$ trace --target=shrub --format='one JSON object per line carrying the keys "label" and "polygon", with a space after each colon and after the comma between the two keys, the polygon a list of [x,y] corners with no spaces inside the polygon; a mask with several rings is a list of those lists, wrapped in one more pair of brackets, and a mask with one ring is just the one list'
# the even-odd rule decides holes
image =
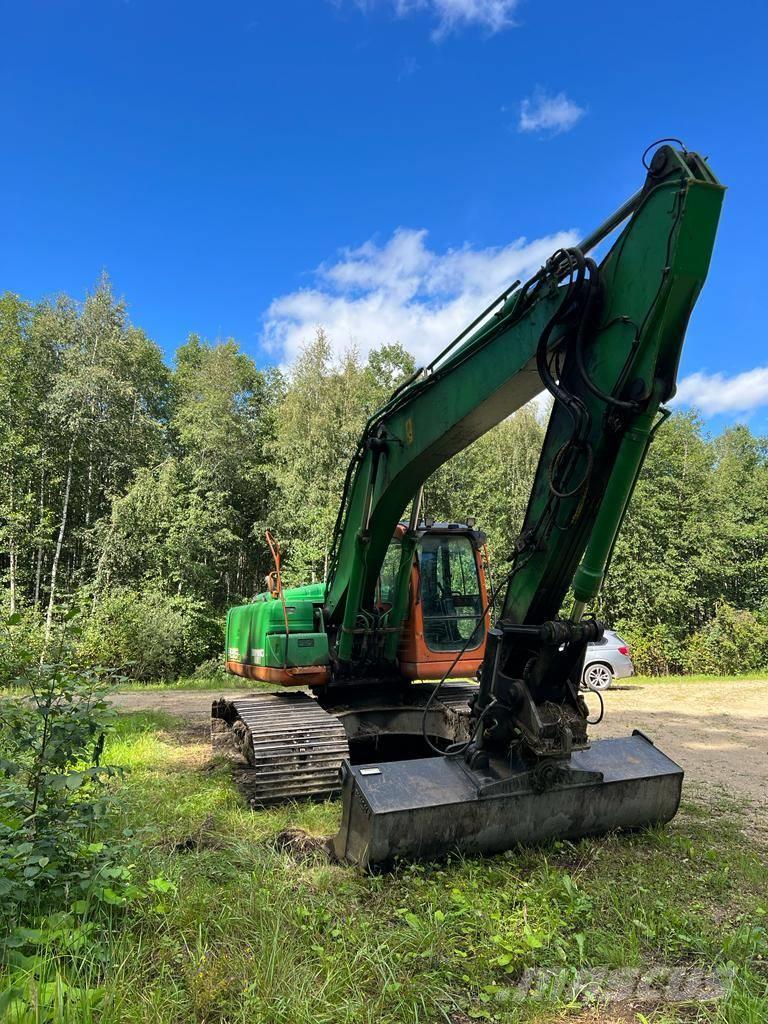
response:
{"label": "shrub", "polygon": [[201,680],[218,680],[224,685],[232,682],[232,678],[227,672],[222,649],[222,653],[217,657],[210,658],[198,665],[192,674],[191,678],[196,681]]}
{"label": "shrub", "polygon": [[0,686],[5,687],[16,685],[18,679],[24,676],[30,664],[38,664],[43,654],[45,628],[43,616],[35,609],[24,609],[6,617],[2,629],[2,642],[0,642]]}
{"label": "shrub", "polygon": [[684,646],[673,630],[667,625],[659,624],[646,628],[636,626],[625,621],[617,624],[617,630],[629,645],[631,656],[636,672],[641,675],[657,676],[671,674],[682,670],[684,658]]}
{"label": "shrub", "polygon": [[106,594],[96,605],[84,628],[78,651],[85,663],[109,665],[135,680],[167,679],[191,672],[200,664],[218,654],[223,646],[223,625],[211,616],[201,603],[191,598],[180,596],[169,596],[153,590],[142,592],[121,588]]}
{"label": "shrub", "polygon": [[[165,914],[164,895],[175,893],[175,884],[162,876],[147,879],[141,887],[133,882],[129,857],[135,852],[129,831],[115,836],[117,793],[111,782],[119,771],[100,762],[107,734],[113,729],[115,713],[108,699],[112,677],[99,668],[81,670],[63,655],[71,651],[80,631],[72,614],[54,636],[55,661],[41,664],[29,651],[22,653],[21,692],[0,702],[0,1018],[22,1024],[101,1020],[102,984],[110,959],[110,940],[116,912],[137,901],[144,901],[152,913]],[[0,620],[0,635],[19,624]]]}
{"label": "shrub", "polygon": [[101,826],[107,819],[112,797],[107,782],[117,771],[100,764],[100,756],[114,713],[107,698],[110,681],[101,670],[79,672],[64,662],[39,665],[29,658],[22,681],[27,693],[0,702],[0,934],[8,935],[11,928],[34,914],[50,913],[97,897],[109,900],[115,884],[104,879],[119,878],[124,869],[116,869],[106,845],[97,841]]}
{"label": "shrub", "polygon": [[717,605],[714,616],[705,626],[690,637],[685,654],[686,671],[713,674],[734,674],[754,671],[768,667],[768,625],[749,611],[737,609],[725,601]]}

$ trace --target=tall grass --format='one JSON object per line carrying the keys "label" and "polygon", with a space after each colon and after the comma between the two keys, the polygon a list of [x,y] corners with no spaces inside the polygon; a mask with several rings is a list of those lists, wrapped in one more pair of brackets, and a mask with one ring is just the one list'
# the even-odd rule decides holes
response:
{"label": "tall grass", "polygon": [[[49,978],[73,985],[72,1000],[63,996],[55,1015],[18,1020],[114,1024],[212,1022],[239,1024],[429,1024],[470,1019],[561,1021],[564,1006],[510,1005],[503,997],[526,967],[578,968],[691,963],[735,969],[735,986],[725,1003],[704,1011],[700,1019],[723,1024],[750,1024],[768,1019],[766,914],[768,894],[762,851],[743,838],[737,811],[712,821],[696,806],[668,827],[628,836],[555,844],[484,859],[455,859],[442,864],[406,866],[392,873],[365,875],[314,854],[303,860],[276,846],[274,837],[290,824],[320,836],[336,830],[340,808],[334,803],[289,806],[255,813],[243,806],[224,765],[211,767],[205,745],[177,745],[170,716],[143,713],[123,717],[108,750],[110,761],[127,767],[121,828],[136,834],[139,845],[134,871],[137,879],[166,878],[169,888],[116,913],[106,945],[88,955],[64,960],[51,949]],[[660,1020],[684,1019],[670,1008]]]}

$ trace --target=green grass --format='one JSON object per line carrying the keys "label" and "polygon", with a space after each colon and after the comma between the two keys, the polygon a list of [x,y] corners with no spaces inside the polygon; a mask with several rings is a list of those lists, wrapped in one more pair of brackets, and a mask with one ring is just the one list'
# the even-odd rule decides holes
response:
{"label": "green grass", "polygon": [[183,690],[190,691],[211,692],[223,690],[237,690],[252,691],[262,689],[274,689],[274,687],[255,680],[246,679],[222,672],[204,676],[193,675],[169,681],[156,681],[148,683],[137,682],[124,684],[119,688],[120,692],[157,692]]}
{"label": "green grass", "polygon": [[737,682],[742,681],[768,681],[768,669],[753,672],[731,675],[701,674],[654,676],[647,676],[639,675],[618,681],[618,685],[661,685],[675,683]]}
{"label": "green grass", "polygon": [[[694,1018],[714,1024],[756,1024],[768,1020],[768,890],[763,851],[740,831],[741,807],[725,799],[715,807],[691,801],[670,826],[637,834],[513,851],[501,856],[404,867],[395,872],[371,876],[329,862],[319,852],[301,860],[275,846],[275,836],[291,824],[318,836],[337,830],[339,804],[296,805],[258,812],[247,810],[232,785],[226,765],[210,765],[206,746],[178,743],[184,723],[167,714],[145,711],[121,716],[104,758],[127,769],[118,832],[135,833],[134,877],[145,889],[148,878],[168,879],[174,887],[158,899],[143,899],[116,913],[105,945],[66,958],[55,948],[49,952],[51,986],[66,979],[72,990],[59,996],[59,1011],[18,1018],[18,1024],[226,1024],[432,1024],[479,1019],[503,1022],[576,1020],[566,1006],[515,1006],[503,997],[526,967],[734,965],[736,980],[727,1002]],[[691,1020],[690,1011],[669,1009],[647,1018],[657,1024]],[[54,988],[45,991],[52,1006],[57,999]]]}
{"label": "green grass", "polygon": [[[158,680],[151,682],[126,682],[117,687],[117,692],[158,692],[182,690],[186,691],[215,692],[227,690],[241,690],[248,692],[274,689],[273,685],[220,672],[216,672],[209,675],[195,675],[180,677],[174,680]],[[19,696],[29,692],[29,686],[4,687],[0,686],[0,698],[4,696]]]}
{"label": "green grass", "polygon": [[[750,1024],[768,1019],[766,918],[768,895],[763,851],[750,845],[739,829],[739,806],[720,807],[716,816],[705,806],[690,803],[671,826],[637,835],[564,843],[482,859],[457,859],[438,865],[416,865],[373,877],[330,863],[318,853],[303,861],[275,848],[274,837],[289,824],[319,836],[336,831],[340,805],[332,803],[286,807],[255,813],[245,808],[230,782],[226,765],[210,767],[205,747],[175,744],[176,719],[153,711],[122,716],[106,758],[127,768],[120,830],[137,831],[140,843],[133,870],[137,881],[160,876],[173,881],[175,889],[159,902],[141,900],[115,919],[104,960],[80,959],[81,989],[102,991],[97,1015],[79,995],[61,1021],[253,1024],[422,1024],[471,1019],[556,1021],[567,1008],[513,1007],[502,997],[525,967],[737,964],[737,982],[726,1004],[698,1018],[723,1024]],[[668,1010],[653,1021],[691,1020]]]}

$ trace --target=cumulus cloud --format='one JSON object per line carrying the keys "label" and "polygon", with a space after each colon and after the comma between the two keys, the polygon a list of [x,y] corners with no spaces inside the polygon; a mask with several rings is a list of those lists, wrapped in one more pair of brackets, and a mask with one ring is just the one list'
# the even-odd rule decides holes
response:
{"label": "cumulus cloud", "polygon": [[[476,25],[493,33],[514,25],[512,15],[520,0],[388,0],[398,17],[406,17],[416,12],[428,12],[438,21],[433,36],[438,38],[465,27]],[[370,10],[378,0],[356,0],[357,6],[364,10]]]}
{"label": "cumulus cloud", "polygon": [[537,89],[532,96],[522,100],[518,130],[524,133],[540,133],[548,136],[552,136],[571,130],[582,118],[586,113],[585,109],[579,106],[563,92],[551,96],[541,89]]}
{"label": "cumulus cloud", "polygon": [[337,353],[353,345],[365,356],[373,347],[398,341],[422,364],[427,363],[495,297],[518,278],[524,279],[540,267],[556,248],[577,244],[578,232],[571,230],[529,241],[521,237],[507,246],[477,249],[467,246],[440,252],[428,247],[427,231],[400,227],[383,245],[371,240],[356,248],[344,249],[335,260],[316,269],[310,286],[274,299],[265,316],[263,343],[283,363],[291,362],[319,325],[325,329]]}
{"label": "cumulus cloud", "polygon": [[768,367],[754,367],[756,368],[729,377],[721,373],[696,372],[685,377],[679,385],[674,405],[696,406],[709,416],[721,413],[746,413],[768,404]]}

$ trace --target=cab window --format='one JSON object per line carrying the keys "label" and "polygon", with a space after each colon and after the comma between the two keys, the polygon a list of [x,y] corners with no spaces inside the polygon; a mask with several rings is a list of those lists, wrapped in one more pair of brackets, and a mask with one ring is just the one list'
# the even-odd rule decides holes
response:
{"label": "cab window", "polygon": [[474,551],[470,540],[467,536],[424,535],[420,545],[420,582],[425,642],[432,651],[458,651],[475,631],[468,649],[477,648],[484,640],[484,624],[478,625],[482,611],[480,587]]}
{"label": "cab window", "polygon": [[377,592],[377,603],[379,607],[385,609],[393,605],[396,594],[396,586],[401,554],[401,545],[399,540],[393,540],[388,547],[379,577]]}

